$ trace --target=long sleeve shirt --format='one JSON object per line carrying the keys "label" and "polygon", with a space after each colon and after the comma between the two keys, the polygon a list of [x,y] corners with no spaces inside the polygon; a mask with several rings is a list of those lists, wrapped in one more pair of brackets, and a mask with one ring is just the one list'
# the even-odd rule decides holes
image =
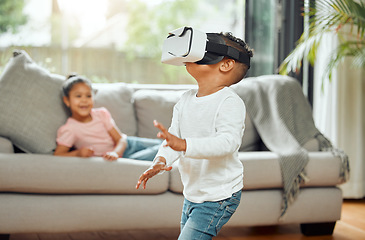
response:
{"label": "long sleeve shirt", "polygon": [[231,89],[225,86],[225,88],[213,94],[202,97],[196,97],[197,90],[191,90],[186,92],[175,106],[173,112],[173,117],[169,132],[174,135],[186,140],[187,147],[185,152],[178,152],[166,147],[162,144],[156,156],[161,156],[165,158],[168,166],[172,165],[173,162],[179,159],[179,169],[184,187],[183,193],[186,199],[193,202],[200,203],[206,201],[217,201],[228,198],[235,192],[239,191],[243,186],[243,166],[241,162],[238,158],[238,150],[241,144],[243,134],[245,126],[246,109],[242,99]]}

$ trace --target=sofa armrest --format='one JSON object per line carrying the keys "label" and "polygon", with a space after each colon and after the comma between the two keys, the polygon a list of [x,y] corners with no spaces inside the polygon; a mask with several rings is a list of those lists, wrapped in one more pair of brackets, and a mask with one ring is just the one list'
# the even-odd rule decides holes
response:
{"label": "sofa armrest", "polygon": [[14,153],[14,149],[12,143],[9,139],[0,136],[0,153]]}

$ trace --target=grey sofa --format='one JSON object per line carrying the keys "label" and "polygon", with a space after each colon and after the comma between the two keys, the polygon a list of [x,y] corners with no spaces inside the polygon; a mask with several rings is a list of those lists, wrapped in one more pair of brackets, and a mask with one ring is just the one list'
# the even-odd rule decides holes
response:
{"label": "grey sofa", "polygon": [[[56,131],[60,125],[64,123],[68,115],[61,101],[60,88],[64,77],[50,73],[38,65],[23,51],[18,51],[9,62],[2,73],[0,81],[0,233],[3,237],[13,233],[38,233],[138,229],[179,227],[180,215],[183,200],[180,176],[177,168],[151,179],[146,190],[136,190],[135,185],[140,174],[149,166],[150,162],[120,158],[114,162],[107,162],[100,158],[57,157],[52,155],[55,144]],[[278,154],[268,150],[263,143],[249,115],[246,119],[246,128],[239,156],[244,166],[244,186],[241,204],[227,226],[236,226],[240,227],[285,224],[301,224],[303,233],[307,235],[316,234],[331,234],[336,221],[341,217],[342,194],[337,185],[341,183],[340,173],[343,165],[342,160],[331,153],[318,151],[318,142],[313,138],[303,145],[310,151],[306,171],[309,181],[301,185],[299,196],[289,207],[284,217],[280,218],[283,186]],[[169,127],[173,107],[183,92],[197,86],[185,85],[145,85],[118,83],[95,84],[95,107],[103,106],[109,109],[119,128],[128,135],[155,138],[157,132],[152,123],[155,118]],[[289,81],[296,81],[287,77],[274,75],[258,77],[272,80],[285,78]],[[233,86],[238,92],[240,86]],[[256,80],[249,78],[243,81]]]}

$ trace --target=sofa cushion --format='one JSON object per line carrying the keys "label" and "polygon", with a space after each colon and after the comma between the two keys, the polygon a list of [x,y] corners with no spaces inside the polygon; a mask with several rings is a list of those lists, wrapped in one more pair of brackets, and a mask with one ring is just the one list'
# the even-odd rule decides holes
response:
{"label": "sofa cushion", "polygon": [[[173,108],[182,95],[187,90],[174,90],[170,91],[166,90],[159,90],[143,89],[135,92],[133,96],[136,114],[138,121],[138,136],[151,138],[155,138],[158,131],[153,125],[153,120],[159,120],[165,127],[169,127],[171,123]],[[241,146],[239,151],[251,151],[260,150],[261,141],[256,129],[248,115],[247,114],[245,124],[245,130]]]}
{"label": "sofa cushion", "polygon": [[[244,190],[267,189],[274,189],[283,187],[278,155],[272,152],[266,151],[262,151],[260,152],[240,152],[239,157],[244,166]],[[304,187],[331,186],[337,186],[340,182],[340,177],[341,159],[338,157],[334,157],[331,152],[309,152],[309,161],[305,169],[307,175],[308,181],[301,186]],[[174,163],[173,168],[171,171],[170,184],[170,190],[174,192],[181,193],[183,189],[183,185],[182,185],[179,172],[177,168],[177,163]]]}
{"label": "sofa cushion", "polygon": [[[282,179],[279,162],[279,156],[272,152],[249,152],[247,153],[240,153],[240,158],[243,163],[245,168],[244,181],[244,189],[282,188]],[[333,156],[332,152],[309,152],[309,161],[305,169],[307,175],[308,181],[302,184],[303,187],[328,186],[334,186],[340,183],[340,177],[341,159]]]}
{"label": "sofa cushion", "polygon": [[256,151],[261,150],[261,139],[248,113],[246,114],[245,125],[245,129],[244,134],[242,139],[242,143],[240,148],[239,151]]}
{"label": "sofa cushion", "polygon": [[137,132],[137,121],[135,116],[134,107],[132,101],[132,96],[134,91],[128,84],[122,83],[94,83],[92,88],[97,90],[94,99],[94,107],[103,107],[107,108],[110,112],[119,129],[124,133],[132,136],[136,136]]}
{"label": "sofa cushion", "polygon": [[65,78],[63,76],[52,74],[45,69],[36,64],[25,51],[20,51],[17,56],[10,59],[3,72],[0,78],[0,135],[5,137],[12,141],[12,143],[25,152],[36,153],[50,153],[55,149],[56,145],[55,141],[58,128],[65,123],[67,117],[67,113],[63,105],[61,95],[61,86]]}
{"label": "sofa cushion", "polygon": [[[247,115],[246,113],[245,130],[244,135],[242,141],[241,147],[240,147],[239,151],[252,151],[261,150],[261,139],[254,124],[253,123],[250,116],[249,115],[247,110],[246,108]],[[231,86],[231,87],[242,99],[242,94],[240,91],[240,84],[236,84]]]}
{"label": "sofa cushion", "polygon": [[186,90],[179,91],[175,91],[145,90],[139,90],[135,92],[133,97],[137,120],[138,120],[138,136],[142,137],[151,138],[156,138],[156,134],[158,133],[158,129],[153,126],[153,120],[157,120],[161,123],[167,128],[171,125],[172,114],[174,105],[177,103],[181,96]]}
{"label": "sofa cushion", "polygon": [[9,139],[2,137],[0,137],[0,153],[14,153],[14,151],[12,143]]}
{"label": "sofa cushion", "polygon": [[170,183],[169,190],[176,193],[182,193],[183,191],[183,185],[181,180],[181,176],[178,169],[178,161],[177,161],[173,163],[172,168],[170,172]]}
{"label": "sofa cushion", "polygon": [[158,194],[167,191],[169,182],[169,174],[163,174],[150,179],[146,189],[135,189],[136,184],[141,174],[150,166],[151,162],[120,158],[116,161],[110,162],[106,161],[99,157],[84,158],[49,156],[42,154],[4,154],[0,153],[0,192],[44,193],[73,194]]}

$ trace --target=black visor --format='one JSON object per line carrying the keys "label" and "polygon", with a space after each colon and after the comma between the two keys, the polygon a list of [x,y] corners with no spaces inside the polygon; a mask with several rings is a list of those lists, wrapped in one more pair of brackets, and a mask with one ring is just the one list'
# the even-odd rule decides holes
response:
{"label": "black visor", "polygon": [[[206,51],[204,56],[201,60],[196,62],[197,64],[204,65],[210,65],[215,64],[221,61],[224,57],[224,55],[223,55],[209,51]],[[207,33],[207,46],[209,42],[210,43],[214,43],[222,45],[225,45],[225,42],[223,38],[218,35],[214,33]]]}

